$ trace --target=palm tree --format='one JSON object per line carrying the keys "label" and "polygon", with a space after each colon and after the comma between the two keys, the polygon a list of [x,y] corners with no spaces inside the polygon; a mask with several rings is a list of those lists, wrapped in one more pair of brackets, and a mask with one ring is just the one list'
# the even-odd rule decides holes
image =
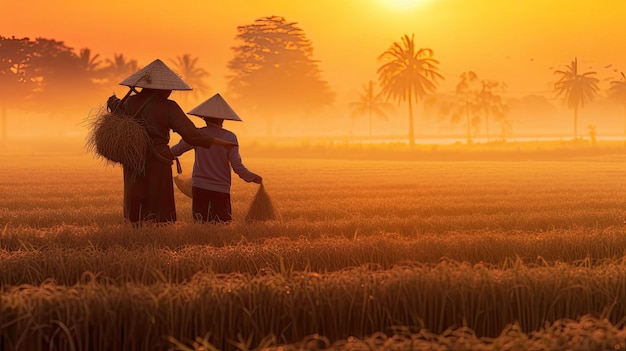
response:
{"label": "palm tree", "polygon": [[591,76],[597,73],[593,72],[578,73],[577,57],[572,62],[571,66],[566,66],[566,70],[556,70],[553,74],[560,75],[560,79],[556,82],[554,86],[557,96],[563,95],[566,101],[568,107],[574,109],[574,140],[578,139],[577,133],[578,115],[579,108],[584,107],[585,102],[590,101],[598,94],[598,86],[599,80]]}
{"label": "palm tree", "polygon": [[106,66],[105,69],[108,73],[111,80],[120,81],[127,77],[138,70],[139,68],[137,61],[128,59],[122,54],[114,54],[113,60],[108,58],[105,61]]}
{"label": "palm tree", "polygon": [[374,82],[370,80],[368,83],[363,85],[363,91],[359,95],[359,100],[351,103],[349,105],[352,109],[352,118],[367,114],[369,119],[369,129],[370,143],[372,139],[372,115],[376,115],[376,116],[386,120],[387,118],[386,111],[392,110],[393,105],[383,100],[383,97],[381,92],[376,93],[374,89]]}
{"label": "palm tree", "polygon": [[465,116],[466,124],[466,142],[468,145],[472,143],[472,130],[476,121],[479,108],[477,100],[478,98],[477,88],[476,86],[479,81],[478,76],[475,72],[471,71],[461,73],[459,83],[457,84],[455,93],[460,100],[461,100],[456,110],[452,116],[453,121],[459,120],[463,114]]}
{"label": "palm tree", "polygon": [[80,65],[83,70],[88,73],[92,73],[97,70],[101,63],[101,61],[99,58],[99,54],[92,56],[90,48],[84,48],[79,51],[78,59],[79,58]]}
{"label": "palm tree", "polygon": [[497,93],[505,90],[506,84],[495,81],[487,80],[482,80],[481,85],[481,89],[478,95],[478,106],[483,113],[485,118],[486,128],[486,139],[488,143],[490,138],[489,119],[491,115],[498,121],[503,122],[506,118],[507,107],[501,96]]}
{"label": "palm tree", "polygon": [[[186,53],[180,56],[177,56],[176,60],[170,60],[172,63],[176,72],[181,75],[181,78],[191,86],[193,90],[191,95],[196,98],[201,94],[208,92],[209,86],[203,81],[209,77],[209,73],[205,70],[196,66],[198,62],[198,57],[192,57],[190,54]],[[186,94],[182,98],[185,102],[190,95]]]}
{"label": "palm tree", "polygon": [[[626,76],[622,71],[621,75],[623,79],[616,81],[611,81],[611,86],[609,89],[609,96],[616,101],[621,102],[626,107]],[[626,116],[625,118],[624,133],[626,137]]]}
{"label": "palm tree", "polygon": [[102,61],[99,54],[92,55],[92,51],[88,48],[84,48],[79,51],[78,56],[78,62],[82,72],[84,75],[90,82],[100,86],[102,86],[105,80],[107,73],[106,67],[101,68]]}
{"label": "palm tree", "polygon": [[394,98],[399,103],[404,101],[408,101],[409,123],[409,143],[412,148],[415,144],[414,135],[413,101],[417,102],[436,90],[436,79],[443,79],[443,76],[437,72],[439,61],[432,58],[433,54],[433,50],[428,48],[416,48],[414,40],[414,34],[410,37],[405,34],[402,38],[402,42],[394,42],[389,49],[379,56],[379,60],[388,60],[376,71],[379,75],[379,81],[382,88],[382,93],[388,98]]}

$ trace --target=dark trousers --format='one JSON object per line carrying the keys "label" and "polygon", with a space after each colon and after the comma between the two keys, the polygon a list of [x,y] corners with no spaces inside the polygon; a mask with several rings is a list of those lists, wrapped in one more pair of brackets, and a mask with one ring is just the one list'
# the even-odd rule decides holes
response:
{"label": "dark trousers", "polygon": [[177,218],[175,206],[171,164],[165,163],[150,156],[146,159],[145,168],[145,173],[140,175],[135,174],[132,170],[126,167],[123,168],[124,178],[124,216],[126,220],[132,223],[147,222],[175,222]]}
{"label": "dark trousers", "polygon": [[192,212],[195,220],[203,222],[228,222],[232,220],[232,211],[230,197],[229,193],[216,192],[196,187],[192,187]]}

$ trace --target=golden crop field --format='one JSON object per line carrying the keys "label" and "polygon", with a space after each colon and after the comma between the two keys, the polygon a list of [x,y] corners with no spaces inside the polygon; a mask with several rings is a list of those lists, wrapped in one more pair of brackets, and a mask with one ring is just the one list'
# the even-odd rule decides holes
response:
{"label": "golden crop field", "polygon": [[[85,156],[0,156],[0,317],[0,350],[246,350],[347,349],[406,350],[614,350],[626,348],[626,161],[623,155],[536,161],[369,161],[281,158],[248,158],[245,165],[264,177],[264,185],[281,217],[277,221],[245,223],[245,214],[258,186],[233,177],[232,199],[235,222],[224,225],[197,224],[191,220],[191,200],[175,188],[179,221],[173,225],[135,228],[122,222],[122,171]],[[192,159],[183,159],[184,170],[190,172]]]}

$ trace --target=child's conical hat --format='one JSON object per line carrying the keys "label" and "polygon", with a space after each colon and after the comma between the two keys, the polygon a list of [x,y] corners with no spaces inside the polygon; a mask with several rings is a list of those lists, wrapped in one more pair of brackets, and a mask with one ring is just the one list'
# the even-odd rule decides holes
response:
{"label": "child's conical hat", "polygon": [[192,87],[160,60],[156,58],[156,60],[131,75],[118,84],[121,85],[162,90],[192,90]]}
{"label": "child's conical hat", "polygon": [[239,121],[243,121],[230,106],[222,97],[219,93],[218,93],[194,108],[188,112],[188,114],[197,116],[202,117],[214,118],[228,120]]}

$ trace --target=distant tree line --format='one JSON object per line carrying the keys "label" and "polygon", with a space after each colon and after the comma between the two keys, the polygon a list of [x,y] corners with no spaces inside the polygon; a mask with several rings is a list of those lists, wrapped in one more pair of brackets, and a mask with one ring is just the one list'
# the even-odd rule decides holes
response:
{"label": "distant tree line", "polygon": [[93,55],[90,49],[84,48],[77,51],[60,41],[43,38],[32,39],[0,36],[0,124],[2,141],[7,139],[7,110],[36,111],[52,115],[59,114],[85,113],[85,100],[110,94],[111,84],[117,82],[138,68],[136,60],[128,60],[123,54],[115,55],[112,59],[101,60],[98,54]]}
{"label": "distant tree line", "polygon": [[[264,118],[268,134],[272,133],[276,125],[299,122],[334,105],[335,94],[322,76],[318,61],[313,58],[313,45],[296,22],[289,22],[282,16],[261,17],[250,24],[237,27],[236,46],[232,48],[234,57],[228,62],[227,95],[239,108]],[[467,144],[471,143],[478,130],[484,130],[488,140],[494,135],[502,142],[512,133],[511,121],[507,117],[508,107],[502,95],[506,90],[506,83],[480,77],[476,72],[469,70],[459,75],[454,96],[445,97],[436,93],[439,81],[445,79],[439,72],[439,61],[435,59],[433,49],[418,47],[414,37],[406,34],[379,55],[377,87],[373,79],[364,85],[358,100],[350,103],[353,118],[369,116],[370,138],[372,134],[372,116],[386,118],[393,109],[391,102],[406,105],[408,114],[408,142],[414,146],[416,125],[414,115],[418,103],[435,110],[454,124],[464,125]],[[7,110],[33,111],[53,114],[70,113],[86,113],[85,101],[101,101],[111,93],[111,87],[138,69],[137,61],[120,54],[104,59],[87,48],[76,50],[57,40],[41,38],[32,39],[0,36],[0,127],[2,140],[7,140]],[[578,112],[584,105],[599,95],[598,80],[593,72],[579,72],[576,57],[565,70],[553,71],[558,78],[554,86],[555,95],[564,98],[568,107],[574,110],[574,139],[578,139]],[[210,75],[208,71],[198,66],[198,58],[187,53],[169,60],[176,71],[195,88],[195,92],[180,98],[208,96],[210,86],[206,81]],[[612,83],[607,95],[626,106],[626,77]],[[327,112],[328,118],[339,118]]]}
{"label": "distant tree line", "polygon": [[123,54],[115,55],[112,59],[101,60],[98,54],[93,55],[90,49],[84,48],[77,51],[69,47],[62,42],[51,39],[39,38],[32,40],[28,38],[0,37],[0,72],[2,99],[3,106],[20,107],[31,109],[48,109],[51,104],[58,105],[66,102],[68,108],[77,104],[78,99],[100,94],[104,90],[110,90],[110,85],[136,70],[138,66],[136,60],[128,60]]}
{"label": "distant tree line", "polygon": [[[498,123],[497,141],[505,141],[512,132],[512,124],[508,116],[508,107],[502,95],[506,90],[506,83],[488,79],[482,79],[472,70],[460,74],[454,97],[447,97],[435,94],[438,81],[445,78],[438,73],[439,61],[435,60],[433,49],[417,47],[413,36],[404,35],[399,42],[395,42],[378,57],[384,63],[377,69],[380,91],[376,91],[372,84],[365,85],[359,100],[352,103],[353,115],[369,115],[371,131],[371,114],[386,117],[387,104],[390,99],[407,104],[409,117],[408,130],[409,145],[414,145],[414,105],[422,101],[425,107],[437,110],[440,115],[448,116],[453,124],[465,124],[467,144],[471,144],[481,125],[484,125],[486,138],[489,142],[491,134],[490,122]],[[578,114],[580,109],[600,95],[599,82],[595,72],[579,72],[576,57],[571,64],[566,66],[566,70],[557,70],[553,72],[558,78],[553,87],[556,96],[564,99],[565,105],[574,111],[573,136],[574,140],[579,140],[578,127]],[[612,101],[623,104],[626,109],[626,77],[622,72],[622,80],[612,81],[606,96]],[[587,127],[591,138],[595,141],[596,132],[594,124]],[[626,137],[626,110],[625,108],[624,134]]]}
{"label": "distant tree line", "polygon": [[[295,23],[286,21],[283,17],[272,16],[257,19],[254,23],[238,27],[237,41],[242,44],[233,48],[234,56],[227,66],[231,73],[228,77],[228,99],[246,111],[264,116],[269,134],[274,124],[291,123],[301,117],[328,107],[334,102],[335,94],[323,78],[317,61],[313,59],[313,46],[304,33]],[[111,92],[111,88],[139,68],[136,60],[127,58],[122,54],[104,60],[86,48],[77,51],[60,41],[41,38],[32,39],[0,36],[0,124],[2,141],[7,139],[7,110],[35,111],[55,114],[72,112],[84,115],[88,112],[84,101],[103,101]],[[184,101],[192,96],[197,99],[208,96],[210,86],[205,80],[211,75],[208,71],[198,66],[198,57],[185,54],[169,61],[177,73],[195,89],[191,93],[181,94],[179,98]]]}

